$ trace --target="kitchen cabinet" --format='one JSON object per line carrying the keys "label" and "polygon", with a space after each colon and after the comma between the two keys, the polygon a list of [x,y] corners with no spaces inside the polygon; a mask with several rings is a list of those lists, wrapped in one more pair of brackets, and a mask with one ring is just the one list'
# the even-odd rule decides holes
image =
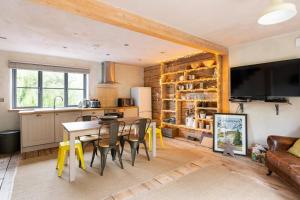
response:
{"label": "kitchen cabinet", "polygon": [[76,120],[77,118],[81,116],[81,111],[74,111],[70,112],[61,112],[55,113],[55,142],[59,142],[63,141],[63,127],[62,123],[71,122],[77,121]]}
{"label": "kitchen cabinet", "polygon": [[37,114],[23,115],[21,117],[21,125],[22,143],[22,147],[27,147],[45,144],[53,143],[55,140],[54,119],[54,113],[35,113]]}
{"label": "kitchen cabinet", "polygon": [[124,117],[138,117],[138,108],[136,107],[129,107],[121,110],[123,111],[121,112],[124,112]]}
{"label": "kitchen cabinet", "polygon": [[89,115],[100,117],[98,116],[104,116],[104,110],[85,110],[87,111],[82,111],[82,116]]}

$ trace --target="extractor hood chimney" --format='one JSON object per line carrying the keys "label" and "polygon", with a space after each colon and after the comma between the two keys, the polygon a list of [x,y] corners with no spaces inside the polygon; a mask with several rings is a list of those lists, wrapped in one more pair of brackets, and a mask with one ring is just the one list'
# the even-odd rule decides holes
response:
{"label": "extractor hood chimney", "polygon": [[110,61],[106,61],[101,63],[101,78],[99,82],[99,84],[117,84],[116,80],[115,79],[115,63]]}

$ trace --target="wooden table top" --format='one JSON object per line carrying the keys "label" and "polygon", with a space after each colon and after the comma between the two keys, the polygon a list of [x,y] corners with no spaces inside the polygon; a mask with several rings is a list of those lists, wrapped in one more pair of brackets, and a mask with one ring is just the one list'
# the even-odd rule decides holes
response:
{"label": "wooden table top", "polygon": [[[78,122],[72,122],[64,123],[62,124],[65,129],[69,132],[75,132],[82,131],[86,130],[99,129],[101,125],[100,126],[99,121],[80,121]],[[116,120],[125,122],[126,125],[130,125],[131,124],[135,121],[143,118],[135,117],[130,117],[126,118],[120,118]]]}

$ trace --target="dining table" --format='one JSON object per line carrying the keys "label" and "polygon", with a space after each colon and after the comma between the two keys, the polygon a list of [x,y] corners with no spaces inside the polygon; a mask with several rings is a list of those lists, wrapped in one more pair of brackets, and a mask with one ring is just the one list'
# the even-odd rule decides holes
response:
{"label": "dining table", "polygon": [[[69,181],[71,182],[75,181],[76,175],[76,167],[78,167],[78,165],[76,165],[75,148],[75,139],[81,136],[92,135],[97,134],[99,133],[99,129],[101,125],[98,120],[93,120],[95,121],[84,121],[74,122],[62,123],[63,127],[64,140],[68,140],[69,142],[70,147],[69,152]],[[152,128],[152,150],[151,155],[152,157],[156,157],[156,123],[155,121],[151,121],[150,126],[148,126]],[[128,117],[126,118],[118,118],[117,120],[125,123],[125,128],[130,126],[136,121],[143,118],[135,117]]]}

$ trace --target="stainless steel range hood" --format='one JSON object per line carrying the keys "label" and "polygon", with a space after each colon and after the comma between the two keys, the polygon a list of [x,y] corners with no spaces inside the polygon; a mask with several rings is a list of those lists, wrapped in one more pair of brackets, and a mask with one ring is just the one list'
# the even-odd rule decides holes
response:
{"label": "stainless steel range hood", "polygon": [[117,84],[116,80],[115,79],[115,63],[110,61],[106,61],[101,63],[101,77],[99,83],[99,84],[108,85]]}

